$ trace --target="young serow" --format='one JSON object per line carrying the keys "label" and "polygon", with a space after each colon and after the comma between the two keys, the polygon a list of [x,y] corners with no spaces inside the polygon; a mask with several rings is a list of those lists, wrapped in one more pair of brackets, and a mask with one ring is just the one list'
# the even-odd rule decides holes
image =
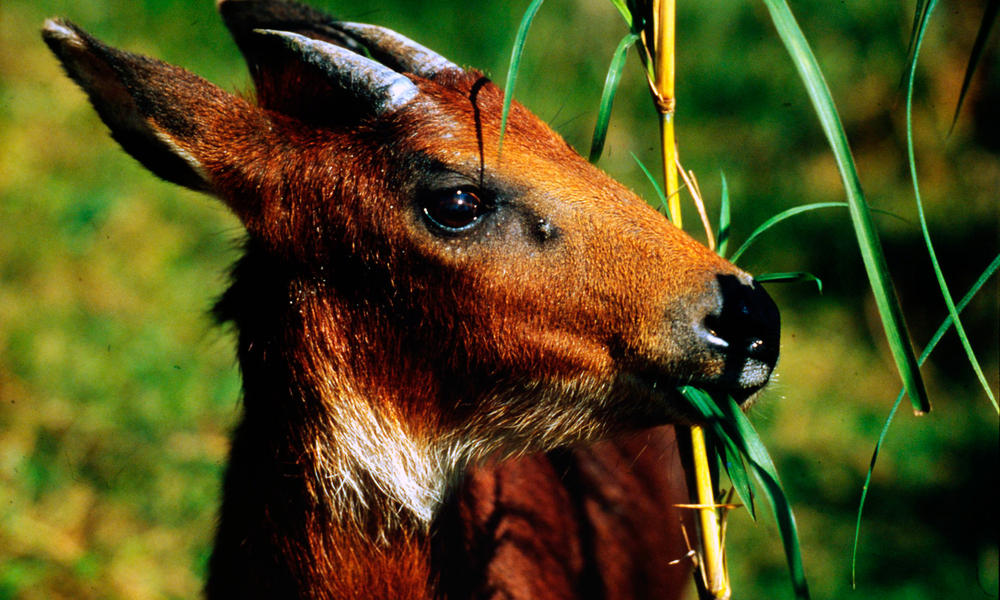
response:
{"label": "young serow", "polygon": [[124,149],[158,176],[217,197],[239,217],[246,230],[246,247],[215,313],[237,329],[245,411],[234,437],[206,591],[208,598],[676,598],[690,574],[681,529],[684,486],[671,426],[695,418],[674,387],[686,383],[726,392],[745,402],[767,383],[778,356],[779,320],[775,305],[750,276],[682,233],[640,199],[587,162],[528,110],[515,103],[499,152],[502,91],[479,72],[461,67],[391,30],[340,21],[291,2],[222,0],[218,7],[249,65],[257,92],[253,100],[233,95],[178,67],[106,46],[66,20],[47,20],[42,36]]}

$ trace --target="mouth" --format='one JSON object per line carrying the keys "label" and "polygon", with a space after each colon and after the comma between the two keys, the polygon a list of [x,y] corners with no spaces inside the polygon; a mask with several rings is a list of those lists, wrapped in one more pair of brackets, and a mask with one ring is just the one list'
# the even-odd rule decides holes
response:
{"label": "mouth", "polygon": [[733,365],[733,361],[726,361],[727,368],[721,368],[721,373],[713,377],[679,379],[653,370],[648,370],[623,376],[624,382],[629,386],[630,405],[644,404],[651,418],[658,422],[688,425],[704,422],[703,414],[684,396],[681,389],[688,386],[700,389],[715,397],[731,396],[744,411],[756,401],[771,379],[775,365],[776,357],[771,361],[748,357]]}

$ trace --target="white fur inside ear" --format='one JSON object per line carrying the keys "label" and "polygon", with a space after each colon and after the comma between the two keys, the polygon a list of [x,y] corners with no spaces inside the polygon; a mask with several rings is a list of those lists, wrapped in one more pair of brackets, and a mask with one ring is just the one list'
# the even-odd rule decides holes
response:
{"label": "white fur inside ear", "polygon": [[204,183],[206,188],[211,189],[211,180],[200,161],[192,154],[187,150],[179,146],[172,137],[151,124],[151,130],[155,137],[162,143],[176,156],[185,161]]}

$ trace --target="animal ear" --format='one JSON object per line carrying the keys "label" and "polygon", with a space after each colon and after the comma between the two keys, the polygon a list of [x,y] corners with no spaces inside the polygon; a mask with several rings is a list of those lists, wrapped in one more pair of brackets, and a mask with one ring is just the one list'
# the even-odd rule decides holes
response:
{"label": "animal ear", "polygon": [[337,45],[291,32],[272,30],[255,30],[251,34],[257,37],[254,47],[260,51],[260,60],[251,66],[258,92],[258,103],[263,107],[285,113],[303,120],[324,122],[356,115],[383,115],[392,113],[413,101],[421,92],[409,78],[377,62]]}
{"label": "animal ear", "polygon": [[[408,92],[396,97],[386,97],[385,90],[393,89],[401,93],[406,86],[399,83],[398,75],[410,74],[429,79],[447,71],[462,71],[459,67],[438,54],[391,30],[371,25],[341,22],[312,8],[297,3],[272,0],[220,0],[219,10],[248,63],[257,91],[259,104],[264,107],[307,118],[322,117],[321,112],[329,113],[332,107],[361,109],[374,108],[377,113],[406,104]],[[274,35],[283,40],[284,48],[275,47]],[[299,92],[292,96],[287,89],[295,89]],[[360,100],[362,105],[353,104],[351,100]]]}
{"label": "animal ear", "polygon": [[459,66],[437,53],[392,30],[376,25],[348,22],[340,22],[336,26],[347,35],[364,46],[375,59],[398,71],[409,73],[428,79],[434,79],[439,75],[446,72],[463,72]]}
{"label": "animal ear", "polygon": [[259,29],[265,29],[291,32],[344,47],[356,53],[369,56],[393,70],[430,79],[445,71],[462,71],[460,67],[439,54],[394,31],[378,26],[340,21],[308,6],[293,2],[278,0],[220,0],[218,7],[225,23],[248,60],[259,54],[252,31]]}
{"label": "animal ear", "polygon": [[105,45],[71,23],[63,20],[51,19],[45,22],[42,33],[44,40],[59,59],[68,74],[86,93],[100,117],[109,128],[112,136],[124,149],[152,172],[166,180],[200,191],[214,191],[200,148],[215,123],[231,121],[235,111],[245,103],[190,72],[156,60],[115,49]]}

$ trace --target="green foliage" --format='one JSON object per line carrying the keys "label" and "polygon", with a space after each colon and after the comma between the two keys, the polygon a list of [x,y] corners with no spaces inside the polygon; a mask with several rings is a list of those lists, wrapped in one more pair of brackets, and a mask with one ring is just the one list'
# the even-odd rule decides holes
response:
{"label": "green foliage", "polygon": [[772,282],[778,282],[785,283],[789,282],[810,281],[816,284],[818,293],[822,293],[822,281],[813,274],[806,272],[784,272],[782,273],[765,273],[755,276],[756,281],[763,283]]}
{"label": "green foliage", "polygon": [[615,95],[618,87],[628,51],[639,39],[638,35],[630,32],[624,36],[617,46],[610,65],[602,94],[589,157],[590,162],[596,163],[602,154],[605,142]]}
{"label": "green foliage", "polygon": [[[1000,0],[989,0],[982,17],[969,57],[958,98],[950,130],[954,130],[956,124],[973,78],[982,59],[986,52],[987,44],[992,29],[1000,15]],[[912,65],[916,65],[915,50]],[[912,84],[912,70],[909,78]],[[915,22],[915,26],[920,21],[919,17]]]}
{"label": "green foliage", "polygon": [[808,599],[810,595],[802,563],[802,555],[794,515],[778,477],[777,470],[762,441],[737,403],[730,397],[720,398],[712,396],[696,388],[684,387],[681,392],[702,415],[717,444],[723,448],[724,464],[731,481],[744,504],[754,516],[753,499],[747,476],[747,466],[772,507],[791,575],[792,583],[796,598]]}
{"label": "green foliage", "polygon": [[929,412],[930,406],[923,380],[913,354],[899,302],[892,285],[892,281],[880,239],[862,190],[859,176],[840,117],[818,63],[785,0],[764,0],[779,35],[789,52],[806,88],[834,154],[847,193],[849,209],[858,244],[889,346],[915,411],[919,414]]}
{"label": "green foliage", "polygon": [[720,203],[720,209],[718,223],[718,228],[716,233],[717,245],[717,253],[724,258],[727,256],[728,247],[731,233],[731,211],[728,184],[724,173],[720,172],[721,180]]}
{"label": "green foliage", "polygon": [[527,39],[527,35],[531,25],[544,0],[532,0],[525,12],[517,31],[511,54],[510,64],[507,73],[506,83],[504,87],[504,102],[502,110],[501,127],[498,145],[498,152],[501,152],[511,105],[514,95],[515,85],[521,59]]}
{"label": "green foliage", "polygon": [[[851,566],[851,582],[854,587],[856,580],[856,572],[859,540],[861,532],[863,511],[873,474],[881,448],[885,442],[889,428],[893,421],[899,406],[905,394],[905,390],[901,390],[898,395],[880,432],[869,465],[859,503],[852,553]],[[971,288],[955,307],[955,312],[960,313],[972,300],[979,292],[982,287],[997,271],[1000,266],[1000,255],[997,255]],[[951,313],[937,329],[918,359],[920,366],[924,363],[947,331],[957,323]]]}
{"label": "green foliage", "polygon": [[757,239],[761,235],[775,225],[793,216],[819,209],[839,207],[845,208],[849,205],[845,202],[827,202],[823,203],[816,203],[797,206],[783,211],[771,217],[753,231],[744,242],[730,258],[731,261],[736,262],[743,254]]}
{"label": "green foliage", "polygon": [[[912,126],[912,105],[914,77],[920,50],[929,20],[937,1],[929,0],[920,12],[916,20],[917,26],[907,73],[906,116],[907,146],[907,155],[921,231],[939,288],[949,312],[950,317],[967,357],[977,376],[983,389],[996,410],[1000,413],[1000,408],[991,390],[966,334],[941,268],[932,242],[920,192],[919,181],[916,168]],[[970,63],[970,68],[974,68],[974,63]]]}

